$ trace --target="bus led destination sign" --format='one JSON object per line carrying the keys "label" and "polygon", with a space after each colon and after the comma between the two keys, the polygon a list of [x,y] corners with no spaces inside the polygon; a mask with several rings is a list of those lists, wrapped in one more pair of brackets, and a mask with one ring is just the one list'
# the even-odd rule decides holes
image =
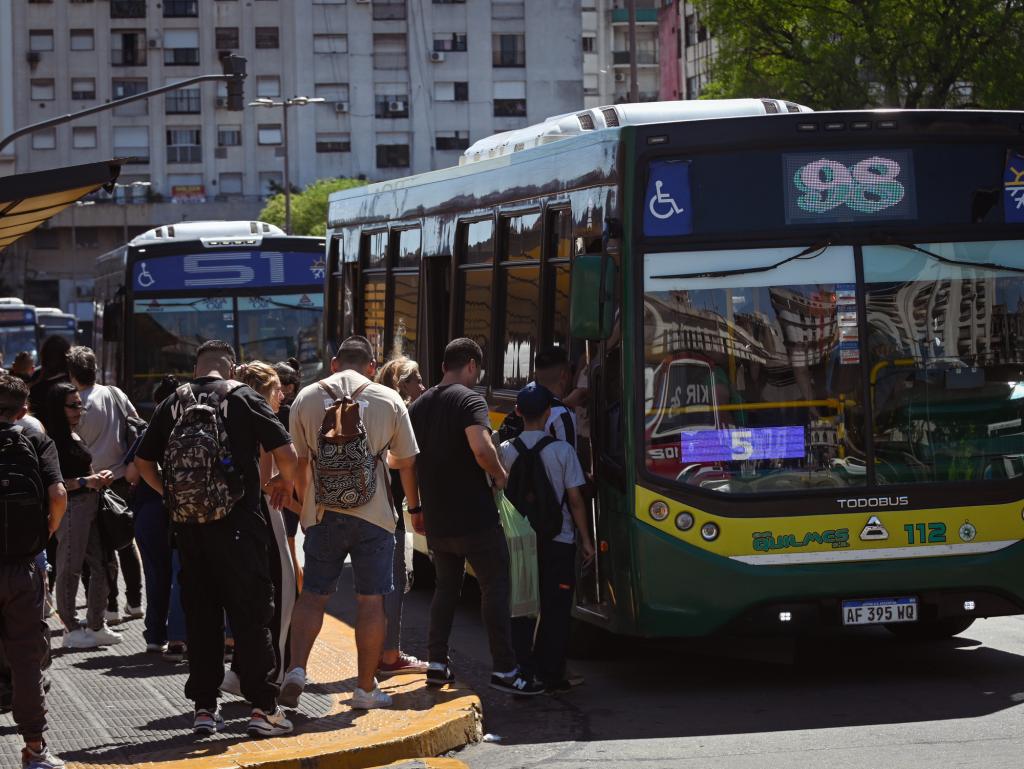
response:
{"label": "bus led destination sign", "polygon": [[721,462],[750,460],[803,458],[806,452],[804,426],[780,426],[776,427],[683,431],[681,439],[681,458],[683,462]]}
{"label": "bus led destination sign", "polygon": [[324,254],[317,252],[244,251],[217,252],[160,256],[143,259],[134,264],[132,272],[132,287],[136,293],[219,288],[242,289],[260,289],[315,285],[323,282],[325,271]]}
{"label": "bus led destination sign", "polygon": [[823,153],[789,153],[783,155],[783,180],[786,185],[785,208],[787,224],[834,223],[851,223],[863,221],[914,219],[918,216],[912,152],[908,150],[865,151],[839,151]]}

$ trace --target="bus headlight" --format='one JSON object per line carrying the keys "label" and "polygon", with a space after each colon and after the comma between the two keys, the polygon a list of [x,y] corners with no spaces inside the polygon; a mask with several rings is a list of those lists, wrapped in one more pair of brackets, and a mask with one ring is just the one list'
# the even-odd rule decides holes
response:
{"label": "bus headlight", "polygon": [[668,516],[670,511],[667,503],[663,501],[659,500],[652,503],[649,507],[649,514],[653,520],[660,522],[665,520]]}
{"label": "bus headlight", "polygon": [[708,542],[713,541],[718,538],[720,531],[718,525],[712,522],[704,524],[701,528],[700,532],[703,539]]}
{"label": "bus headlight", "polygon": [[678,514],[675,519],[675,527],[681,531],[689,531],[693,526],[695,521],[693,515],[687,511],[683,511]]}

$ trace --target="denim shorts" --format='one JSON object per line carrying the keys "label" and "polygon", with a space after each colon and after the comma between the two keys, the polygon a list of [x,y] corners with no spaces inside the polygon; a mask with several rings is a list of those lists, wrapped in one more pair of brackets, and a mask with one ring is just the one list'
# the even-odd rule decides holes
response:
{"label": "denim shorts", "polygon": [[303,591],[321,595],[330,595],[336,592],[346,557],[351,555],[355,593],[362,595],[385,595],[393,591],[393,565],[395,536],[381,527],[351,515],[326,510],[322,521],[306,530],[303,548],[305,556]]}

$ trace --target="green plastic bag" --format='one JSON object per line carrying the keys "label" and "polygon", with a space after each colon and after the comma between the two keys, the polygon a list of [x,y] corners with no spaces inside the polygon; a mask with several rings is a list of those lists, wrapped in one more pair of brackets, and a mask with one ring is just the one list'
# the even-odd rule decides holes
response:
{"label": "green plastic bag", "polygon": [[539,613],[538,567],[535,533],[527,519],[521,515],[500,491],[496,499],[503,529],[507,540],[510,558],[510,613],[511,617],[533,616]]}

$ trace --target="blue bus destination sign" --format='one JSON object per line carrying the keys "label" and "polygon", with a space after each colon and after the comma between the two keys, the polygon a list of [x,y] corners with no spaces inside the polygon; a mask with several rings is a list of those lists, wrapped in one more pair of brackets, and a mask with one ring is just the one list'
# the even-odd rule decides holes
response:
{"label": "blue bus destination sign", "polygon": [[325,273],[324,255],[320,252],[225,251],[159,256],[139,260],[132,268],[132,287],[135,293],[145,293],[216,288],[239,289],[269,289],[322,284]]}

